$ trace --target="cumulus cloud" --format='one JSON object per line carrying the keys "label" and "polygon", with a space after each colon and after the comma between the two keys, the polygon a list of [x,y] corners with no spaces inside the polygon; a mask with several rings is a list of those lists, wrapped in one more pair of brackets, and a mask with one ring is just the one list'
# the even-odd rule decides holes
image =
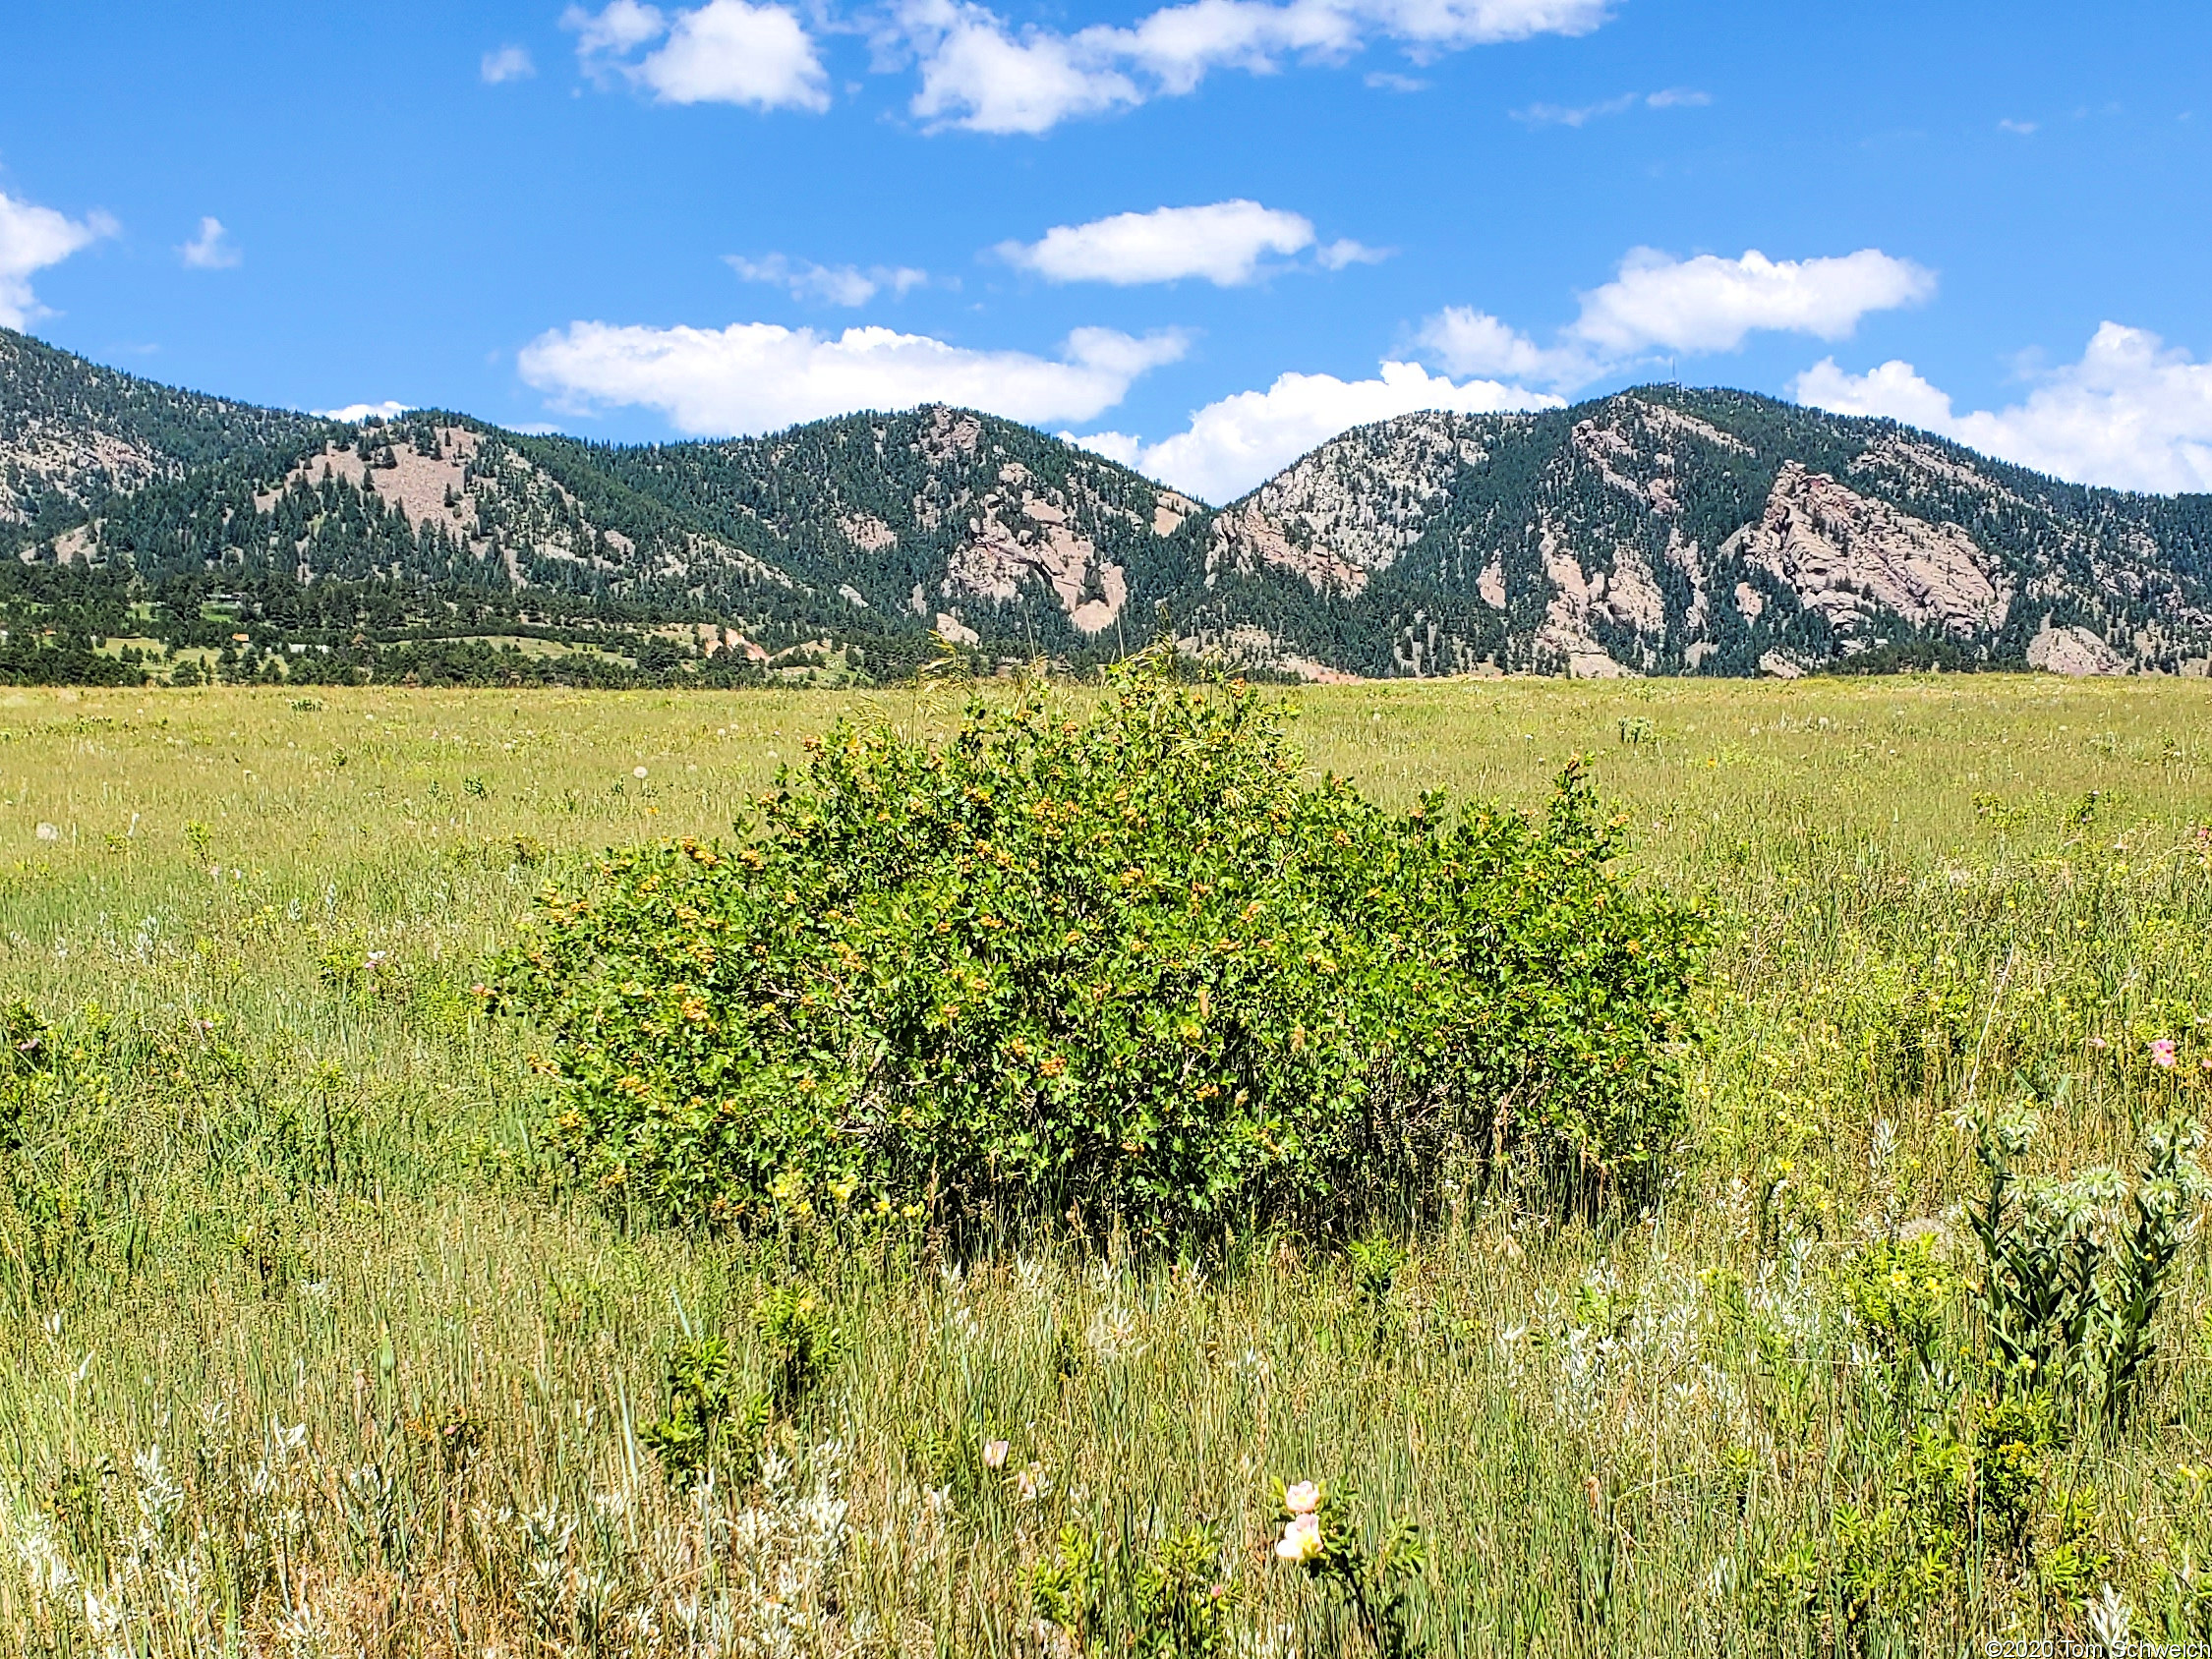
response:
{"label": "cumulus cloud", "polygon": [[52,314],[37,304],[29,279],[37,271],[53,265],[102,238],[116,234],[120,227],[112,217],[97,210],[77,221],[56,210],[20,200],[0,191],[0,326],[23,330],[32,319]]}
{"label": "cumulus cloud", "polygon": [[1944,435],[1985,453],[2081,484],[2150,491],[2212,491],[2212,362],[2198,362],[2147,331],[2106,321],[2097,329],[2079,361],[2050,372],[2019,403],[1995,411],[1954,412],[1952,400],[1905,362],[1892,360],[1863,374],[1851,375],[1828,358],[1798,376],[1791,389],[1799,401],[1843,414],[1885,416]]}
{"label": "cumulus cloud", "polygon": [[[1242,286],[1262,275],[1265,256],[1294,256],[1315,245],[1315,228],[1304,216],[1241,199],[1201,206],[1163,207],[1147,212],[1127,212],[1077,225],[1053,227],[1037,243],[1003,243],[994,251],[1013,264],[1055,282],[1091,281],[1130,286],[1197,276],[1220,286]],[[1316,260],[1331,269],[1381,257],[1354,242],[1336,242],[1316,251]]]}
{"label": "cumulus cloud", "polygon": [[1544,347],[1487,313],[1465,307],[1451,307],[1429,318],[1419,331],[1418,341],[1446,372],[1459,375],[1490,375],[1566,387],[1580,386],[1603,372],[1587,350],[1575,345]]}
{"label": "cumulus cloud", "polygon": [[[668,15],[637,0],[613,0],[598,14],[573,5],[562,17],[561,26],[577,34],[579,62],[594,76],[616,75],[668,103],[727,102],[762,109],[792,108],[820,111],[830,106],[827,76],[814,42],[793,11],[784,5],[712,0],[699,8]],[[656,42],[655,49],[632,61],[637,49]]]}
{"label": "cumulus cloud", "polygon": [[517,358],[524,379],[573,408],[613,403],[660,409],[681,431],[706,434],[756,432],[861,409],[899,409],[936,400],[973,407],[1024,422],[1086,421],[1119,402],[1139,374],[1183,356],[1188,342],[1176,332],[1137,337],[1105,328],[1077,328],[1057,360],[1015,351],[979,351],[881,327],[851,328],[837,336],[762,323],[734,324],[722,330],[577,322],[538,337]]}
{"label": "cumulus cloud", "polygon": [[728,255],[726,261],[741,279],[783,287],[801,302],[853,308],[863,305],[886,290],[899,297],[928,281],[928,272],[910,267],[870,266],[864,269],[851,264],[832,266],[791,258],[781,254],[771,254],[757,258]]}
{"label": "cumulus cloud", "polygon": [[1513,119],[1530,126],[1560,126],[1579,128],[1594,120],[1623,113],[1639,107],[1658,109],[1707,106],[1713,101],[1709,93],[1689,88],[1675,87],[1645,93],[1632,92],[1586,105],[1570,106],[1539,102],[1511,112]]}
{"label": "cumulus cloud", "polygon": [[1615,280],[1581,296],[1581,314],[1568,332],[1597,350],[1620,359],[1657,348],[1685,353],[1737,350],[1753,330],[1796,331],[1831,340],[1848,336],[1868,313],[1922,303],[1935,293],[1936,275],[1916,263],[1869,248],[1842,257],[1775,261],[1754,250],[1733,260],[1709,254],[1681,261],[1656,250],[1639,248],[1625,257]]}
{"label": "cumulus cloud", "polygon": [[921,85],[910,104],[911,112],[930,125],[964,127],[978,132],[1040,134],[1066,120],[1140,103],[1146,94],[1134,79],[1113,66],[1112,60],[1065,36],[1033,29],[1018,41],[995,16],[981,7],[949,0],[912,0],[902,16],[905,33],[921,57]]}
{"label": "cumulus cloud", "polygon": [[1614,280],[1580,295],[1579,316],[1548,347],[1473,308],[1448,308],[1424,323],[1417,340],[1439,366],[1456,374],[1500,374],[1570,390],[1660,351],[1683,354],[1736,350],[1755,331],[1801,331],[1827,340],[1847,337],[1868,313],[1922,302],[1935,292],[1936,276],[1921,266],[1870,248],[1837,257],[1775,261],[1753,250],[1734,259],[1708,255],[1683,261],[1650,249],[1636,249],[1625,257]]}
{"label": "cumulus cloud", "polygon": [[1955,425],[1951,399],[1918,374],[1910,364],[1894,359],[1861,375],[1848,374],[1831,356],[1795,377],[1788,389],[1799,402],[1844,415],[1884,417],[1932,431],[1947,432]]}
{"label": "cumulus cloud", "polygon": [[1394,42],[1424,56],[1450,49],[1550,33],[1573,35],[1590,31],[1606,20],[1607,0],[1194,0],[1154,11],[1129,27],[1095,26],[1068,34],[1033,28],[1015,32],[998,15],[973,0],[905,0],[898,15],[900,33],[921,62],[921,86],[910,104],[913,113],[931,125],[994,133],[1042,134],[1063,121],[1193,91],[1217,68],[1267,74],[1288,58],[1341,62],[1374,39]]}
{"label": "cumulus cloud", "polygon": [[1560,398],[1484,378],[1459,383],[1410,363],[1384,362],[1375,378],[1348,381],[1327,374],[1282,373],[1267,390],[1240,392],[1195,411],[1187,429],[1154,444],[1115,430],[1069,438],[1205,501],[1225,502],[1245,493],[1311,448],[1354,427],[1418,411],[1444,410],[1473,414],[1558,407]]}
{"label": "cumulus cloud", "polygon": [[242,262],[243,253],[229,237],[223,224],[214,216],[204,216],[200,221],[197,234],[177,250],[186,266],[197,269],[219,269],[235,267]]}
{"label": "cumulus cloud", "polygon": [[377,403],[356,403],[330,409],[316,410],[311,412],[323,419],[354,424],[373,418],[388,421],[395,419],[414,406],[391,400]]}
{"label": "cumulus cloud", "polygon": [[536,67],[529,51],[521,45],[509,44],[484,54],[480,62],[480,77],[487,85],[500,85],[508,82],[532,78],[536,73]]}

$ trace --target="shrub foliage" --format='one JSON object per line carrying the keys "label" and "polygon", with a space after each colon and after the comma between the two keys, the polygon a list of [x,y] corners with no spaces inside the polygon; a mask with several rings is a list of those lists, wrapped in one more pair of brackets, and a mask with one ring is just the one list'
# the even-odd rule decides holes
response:
{"label": "shrub foliage", "polygon": [[1682,1100],[1670,1049],[1683,1030],[1702,925],[1693,909],[1629,888],[1608,866],[1614,835],[1579,764],[1569,764],[1545,814],[1472,809],[1448,820],[1438,796],[1393,814],[1335,777],[1310,782],[1285,729],[1289,710],[1241,685],[1188,688],[1151,661],[1124,670],[1089,717],[1067,717],[1036,693],[1010,705],[973,702],[948,741],[924,745],[884,726],[842,724],[817,742],[728,846],[677,841],[610,854],[581,885],[547,891],[541,921],[505,961],[502,994],[550,1027],[566,1090],[563,1142],[595,1180],[665,1216],[747,1224],[792,1209],[924,1206],[953,1226],[1010,1208],[1180,1239],[1270,1222],[1429,1206],[1445,1180],[1504,1169],[1566,1177],[1587,1194],[1649,1174],[1679,1132]]}

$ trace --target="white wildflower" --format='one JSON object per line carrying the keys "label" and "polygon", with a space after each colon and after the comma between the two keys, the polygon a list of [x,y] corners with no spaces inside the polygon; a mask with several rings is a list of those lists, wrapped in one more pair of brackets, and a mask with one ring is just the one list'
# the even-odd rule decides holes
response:
{"label": "white wildflower", "polygon": [[1110,1303],[1095,1312],[1086,1330],[1086,1343],[1101,1360],[1111,1361],[1140,1357],[1146,1346],[1136,1339],[1138,1325],[1135,1314],[1117,1304]]}
{"label": "white wildflower", "polygon": [[2118,1654],[2131,1651],[2128,1632],[2131,1623],[2131,1612],[2110,1582],[2103,1585],[2101,1594],[2087,1604],[2086,1615],[2092,1635],[2108,1654]]}
{"label": "white wildflower", "polygon": [[56,1598],[76,1584],[78,1575],[66,1560],[43,1517],[33,1516],[27,1528],[18,1531],[16,1541],[17,1551],[33,1595],[42,1599]]}
{"label": "white wildflower", "polygon": [[139,1478],[138,1507],[146,1525],[156,1533],[163,1531],[185,1504],[185,1494],[166,1468],[159,1444],[155,1443],[133,1456],[134,1468]]}

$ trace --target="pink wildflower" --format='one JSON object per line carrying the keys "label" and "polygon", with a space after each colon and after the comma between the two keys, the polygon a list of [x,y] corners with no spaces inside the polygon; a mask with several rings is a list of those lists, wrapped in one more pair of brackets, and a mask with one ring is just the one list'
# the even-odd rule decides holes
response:
{"label": "pink wildflower", "polygon": [[1295,1515],[1286,1525],[1282,1538],[1276,1546],[1276,1555],[1285,1562],[1304,1563],[1316,1559],[1321,1554],[1321,1534],[1318,1516],[1309,1513]]}

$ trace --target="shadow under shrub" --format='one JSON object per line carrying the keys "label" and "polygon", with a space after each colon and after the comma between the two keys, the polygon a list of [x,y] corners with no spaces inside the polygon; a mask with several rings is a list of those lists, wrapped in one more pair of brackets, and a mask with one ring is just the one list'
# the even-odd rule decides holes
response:
{"label": "shadow under shrub", "polygon": [[1593,1194],[1651,1174],[1680,1132],[1683,1104],[1669,1050],[1683,1029],[1702,922],[1689,908],[1630,890],[1607,867],[1613,834],[1578,763],[1569,765],[1544,816],[1473,809],[1448,822],[1439,797],[1393,815],[1335,777],[1309,786],[1284,725],[1290,711],[1242,686],[1187,689],[1145,662],[1120,673],[1111,699],[1085,719],[1062,718],[1035,694],[1009,708],[973,703],[948,742],[923,746],[881,726],[839,725],[772,794],[737,845],[657,844],[609,855],[577,889],[546,893],[542,920],[502,964],[503,1000],[549,1026],[567,1090],[558,1130],[585,1176],[669,1218],[745,1225],[785,1212],[923,1206],[953,1226],[1011,1211],[1125,1226],[1156,1240],[1431,1207],[1444,1180],[1505,1166]]}

